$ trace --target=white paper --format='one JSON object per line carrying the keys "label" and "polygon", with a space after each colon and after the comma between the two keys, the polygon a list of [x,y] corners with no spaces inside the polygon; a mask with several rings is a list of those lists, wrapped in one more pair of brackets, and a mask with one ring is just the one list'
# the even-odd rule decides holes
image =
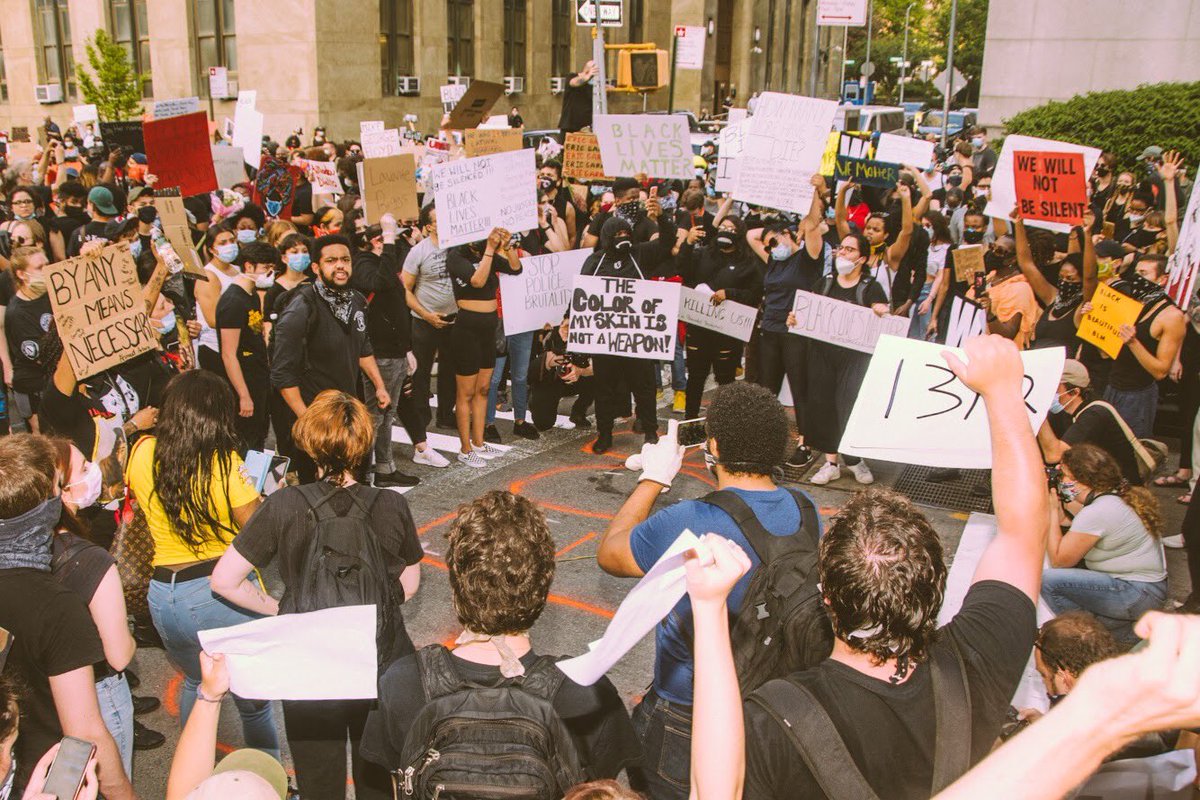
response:
{"label": "white paper", "polygon": [[215,171],[219,188],[229,188],[237,184],[246,182],[248,178],[245,169],[243,151],[239,148],[226,145],[212,145],[211,149]]}
{"label": "white paper", "polygon": [[535,156],[532,148],[442,163],[434,167],[428,179],[437,212],[439,243],[443,249],[486,239],[493,229],[499,227],[515,233],[531,230],[538,226]]}
{"label": "white paper", "polygon": [[600,640],[591,644],[588,652],[574,658],[557,662],[557,666],[575,683],[589,687],[604,676],[608,670],[651,631],[675,606],[686,592],[686,571],[684,565],[684,552],[701,545],[700,539],[686,528],[622,601]]}
{"label": "white paper", "polygon": [[[1014,180],[1013,152],[1020,151],[1083,153],[1085,175],[1091,175],[1101,153],[1100,149],[1064,142],[1014,134],[1006,137],[993,173],[991,198],[984,210],[986,215],[1007,220],[1017,203]],[[1070,225],[1026,218],[1025,225],[1039,227],[1062,233],[1069,232]]]}
{"label": "white paper", "polygon": [[262,141],[264,122],[264,115],[256,110],[252,105],[242,103],[240,98],[235,110],[233,146],[242,150],[244,162],[254,169],[258,169],[261,163]]}
{"label": "white paper", "polygon": [[700,70],[704,68],[704,56],[706,35],[707,31],[704,26],[675,26],[675,65],[676,69]]}
{"label": "white paper", "polygon": [[188,97],[154,101],[153,110],[153,119],[157,120],[198,112],[200,108],[199,97]]}
{"label": "white paper", "polygon": [[579,274],[584,262],[593,251],[588,248],[521,258],[522,271],[519,275],[498,274],[503,310],[503,323],[506,336],[542,329],[545,324],[558,325],[569,308],[574,280]]}
{"label": "white paper", "polygon": [[950,347],[960,347],[969,338],[984,334],[986,325],[986,312],[979,306],[960,297],[954,296],[952,300],[950,313],[947,326],[946,344]]}
{"label": "white paper", "polygon": [[[608,354],[659,361],[670,361],[674,356],[680,300],[680,284],[672,282],[579,275],[575,280],[572,296],[568,349],[575,353]],[[439,213],[439,230],[442,218]]]}
{"label": "white paper", "polygon": [[214,98],[225,98],[228,94],[228,69],[225,67],[215,66],[209,68],[209,86],[210,96]]}
{"label": "white paper", "polygon": [[376,608],[373,604],[333,608],[312,612],[269,617],[229,627],[198,632],[204,651],[225,654],[230,676],[230,688],[233,693],[247,699],[286,700],[375,699],[377,695]]}
{"label": "white paper", "polygon": [[733,191],[737,185],[737,179],[740,167],[740,159],[743,153],[747,122],[737,122],[728,124],[718,135],[718,154],[717,169],[715,179],[715,189],[719,192],[726,192]]}
{"label": "white paper", "polygon": [[811,177],[818,172],[838,106],[837,101],[771,92],[766,92],[757,99],[754,115],[750,118],[735,189],[733,193],[734,198],[752,204],[803,214],[810,210],[813,192]]}
{"label": "white paper", "polygon": [[306,176],[313,188],[313,194],[342,194],[344,190],[337,172],[337,166],[331,162],[323,162],[300,159],[299,164],[305,171]]}
{"label": "white paper", "polygon": [[798,324],[788,332],[866,353],[873,352],[880,337],[884,335],[904,337],[910,325],[910,319],[889,314],[881,317],[870,308],[797,289],[792,310]]}
{"label": "white paper", "polygon": [[252,108],[256,108],[257,90],[243,89],[239,91],[237,99],[237,106],[244,106]]}
{"label": "white paper", "polygon": [[380,120],[378,121],[360,121],[360,138],[365,136],[370,133],[381,132],[385,129],[385,125],[384,121]]}
{"label": "white paper", "polygon": [[1194,750],[1182,749],[1151,757],[1107,762],[1078,790],[1067,797],[1083,800],[1191,800],[1197,774]]}
{"label": "white paper", "polygon": [[739,108],[731,107],[728,111],[728,117],[727,119],[728,125],[734,125],[740,123],[748,118],[748,110],[745,108]]}
{"label": "white paper", "polygon": [[439,87],[440,97],[442,104],[453,107],[465,94],[468,87],[463,84],[447,84]]}
{"label": "white paper", "polygon": [[362,134],[362,140],[361,144],[364,158],[378,158],[398,155],[402,152],[402,148],[398,129],[387,129],[376,132],[367,132]]}
{"label": "white paper", "polygon": [[596,115],[593,129],[596,134],[605,174],[612,177],[634,177],[642,174],[654,178],[690,180],[695,175],[687,116],[682,115]]}
{"label": "white paper", "polygon": [[1168,292],[1182,310],[1187,310],[1192,302],[1197,272],[1200,267],[1200,193],[1193,189],[1187,208],[1180,225],[1180,231],[1176,248],[1169,261],[1169,273]]}
{"label": "white paper", "polygon": [[728,300],[715,305],[710,301],[713,291],[703,292],[699,287],[695,288],[680,287],[679,321],[717,332],[746,342],[750,340],[756,326],[757,308]]}
{"label": "white paper", "polygon": [[491,115],[477,127],[481,129],[510,129],[507,115],[503,114]]}
{"label": "white paper", "polygon": [[96,104],[86,104],[73,106],[73,119],[75,123],[85,123],[98,121],[98,112]]}
{"label": "white paper", "polygon": [[934,161],[934,143],[927,140],[887,133],[881,133],[877,146],[874,160],[914,167],[923,171]]}
{"label": "white paper", "polygon": [[[991,442],[984,400],[954,377],[941,354],[948,349],[967,362],[964,351],[929,342],[883,335],[877,344],[845,430],[838,452],[872,459],[922,465],[970,469],[989,469],[992,463]],[[1064,348],[1045,348],[1020,353],[1025,368],[1024,395],[1031,432],[1036,432],[1045,418],[1061,377],[1065,355]]]}

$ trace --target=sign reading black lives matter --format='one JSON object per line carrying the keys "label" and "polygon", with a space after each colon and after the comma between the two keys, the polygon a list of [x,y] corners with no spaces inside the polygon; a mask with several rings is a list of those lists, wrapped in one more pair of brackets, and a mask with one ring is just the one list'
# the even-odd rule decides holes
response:
{"label": "sign reading black lives matter", "polygon": [[136,267],[127,244],[113,244],[92,256],[81,256],[46,266],[47,286],[54,316],[64,349],[79,381],[159,347],[149,324],[143,289],[138,280]]}
{"label": "sign reading black lives matter", "polygon": [[575,280],[571,303],[568,349],[576,353],[603,354],[654,360],[669,360],[673,358],[680,300],[679,284],[627,278],[617,278],[579,275]]}

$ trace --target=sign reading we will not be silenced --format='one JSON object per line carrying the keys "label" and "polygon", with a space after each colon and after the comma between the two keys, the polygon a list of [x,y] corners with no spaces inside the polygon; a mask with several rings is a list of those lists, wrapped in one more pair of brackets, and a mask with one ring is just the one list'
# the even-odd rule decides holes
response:
{"label": "sign reading we will not be silenced", "polygon": [[53,313],[64,349],[78,380],[82,380],[158,347],[157,340],[149,325],[143,289],[137,277],[136,266],[126,245],[114,244],[103,249],[96,255],[65,260],[46,267],[46,280]]}
{"label": "sign reading we will not be silenced", "polygon": [[580,275],[575,280],[571,301],[568,349],[572,352],[620,356],[653,360],[669,360],[673,358],[680,303],[680,285],[674,283],[645,280]]}
{"label": "sign reading we will not be silenced", "polygon": [[1098,287],[1091,301],[1093,308],[1089,313],[1083,316],[1077,334],[1080,339],[1094,344],[1111,358],[1116,358],[1124,344],[1124,340],[1119,336],[1119,328],[1123,325],[1134,325],[1143,310],[1143,304],[1101,283]]}
{"label": "sign reading we will not be silenced", "polygon": [[570,304],[574,282],[587,258],[593,252],[590,248],[562,252],[555,252],[521,258],[522,271],[517,275],[499,274],[499,283],[504,315],[502,319],[506,336],[541,329],[545,324],[556,325],[560,323]]}
{"label": "sign reading we will not be silenced", "polygon": [[1083,153],[1074,152],[1049,152],[1013,151],[1014,185],[1019,213],[1026,219],[1077,226],[1081,225],[1088,201]]}
{"label": "sign reading we will not be silenced", "polygon": [[502,228],[513,233],[528,231],[538,227],[538,215],[535,171],[535,153],[531,148],[517,151],[447,162],[433,167],[429,181],[437,214],[439,244],[443,249],[485,239],[494,228]]}
{"label": "sign reading we will not be silenced", "polygon": [[614,177],[634,177],[643,174],[652,178],[690,180],[695,174],[687,117],[682,115],[596,115],[593,127],[598,140],[605,174]]}

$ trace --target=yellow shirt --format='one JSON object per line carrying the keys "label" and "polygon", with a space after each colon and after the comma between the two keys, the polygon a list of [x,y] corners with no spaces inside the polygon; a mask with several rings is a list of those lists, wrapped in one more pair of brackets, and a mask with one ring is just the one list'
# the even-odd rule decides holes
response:
{"label": "yellow shirt", "polygon": [[[161,501],[154,492],[153,470],[156,438],[150,437],[136,446],[128,466],[128,484],[146,517],[155,545],[154,566],[169,565],[216,558],[223,554],[235,535],[228,530],[214,531],[210,529],[201,532],[205,541],[198,550],[192,550],[173,530]],[[215,459],[209,494],[211,501],[210,511],[223,525],[234,528],[229,509],[246,505],[258,499],[260,495],[240,471],[244,461],[234,452],[230,457],[230,473],[218,474],[219,462]]]}

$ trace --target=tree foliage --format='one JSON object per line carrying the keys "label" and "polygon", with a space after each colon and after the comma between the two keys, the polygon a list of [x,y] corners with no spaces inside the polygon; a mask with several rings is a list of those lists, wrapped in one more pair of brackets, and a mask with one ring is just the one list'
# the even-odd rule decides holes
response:
{"label": "tree foliage", "polygon": [[80,91],[86,103],[96,105],[99,118],[105,121],[125,120],[140,117],[144,112],[141,103],[144,77],[135,71],[124,47],[112,40],[105,30],[97,29],[93,37],[85,41],[86,56],[91,69],[90,73],[80,64],[76,63],[76,73]]}

